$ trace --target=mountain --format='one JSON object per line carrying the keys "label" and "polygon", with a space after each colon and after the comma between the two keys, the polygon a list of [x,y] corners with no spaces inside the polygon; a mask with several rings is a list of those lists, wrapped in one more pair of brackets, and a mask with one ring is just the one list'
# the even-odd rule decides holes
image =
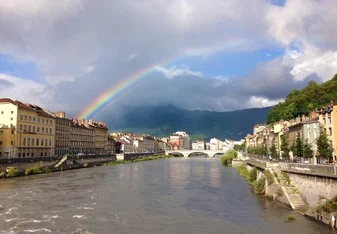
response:
{"label": "mountain", "polygon": [[115,114],[109,117],[108,124],[110,131],[126,131],[136,133],[144,133],[153,135],[159,137],[169,135],[179,130],[187,132],[193,140],[198,139],[203,139],[207,140],[213,137],[221,139],[229,138],[228,139],[238,140],[246,136],[247,134],[252,132],[252,129],[255,124],[263,123],[266,121],[266,117],[271,108],[272,107],[248,109],[228,112],[205,111],[197,110],[192,111],[181,109],[171,105],[166,106],[148,107],[137,107],[123,106],[119,107]]}

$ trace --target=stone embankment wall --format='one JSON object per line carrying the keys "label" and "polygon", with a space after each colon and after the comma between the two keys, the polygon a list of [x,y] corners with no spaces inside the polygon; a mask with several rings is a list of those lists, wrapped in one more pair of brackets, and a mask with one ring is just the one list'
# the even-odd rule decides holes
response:
{"label": "stone embankment wall", "polygon": [[326,177],[314,176],[297,174],[288,172],[289,177],[292,185],[296,187],[302,196],[309,205],[309,206],[313,206],[317,204],[321,198],[325,198],[330,199],[337,195],[337,179],[330,178]]}
{"label": "stone embankment wall", "polygon": [[21,170],[32,167],[36,166],[38,163],[39,167],[47,167],[52,166],[57,163],[60,159],[59,157],[38,157],[36,158],[21,158],[1,159],[0,162],[0,171],[5,171],[7,167],[14,167]]}

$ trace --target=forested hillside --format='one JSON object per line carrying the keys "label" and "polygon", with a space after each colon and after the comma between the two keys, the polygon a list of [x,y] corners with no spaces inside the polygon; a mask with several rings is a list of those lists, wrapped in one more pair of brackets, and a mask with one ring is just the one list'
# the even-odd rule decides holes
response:
{"label": "forested hillside", "polygon": [[284,102],[281,102],[275,106],[271,109],[267,116],[267,123],[272,123],[281,120],[281,119],[286,120],[292,119],[298,116],[298,115],[307,114],[314,109],[327,104],[332,100],[337,100],[337,73],[332,79],[320,85],[313,81],[310,81],[306,87],[301,90],[292,90],[287,96]]}

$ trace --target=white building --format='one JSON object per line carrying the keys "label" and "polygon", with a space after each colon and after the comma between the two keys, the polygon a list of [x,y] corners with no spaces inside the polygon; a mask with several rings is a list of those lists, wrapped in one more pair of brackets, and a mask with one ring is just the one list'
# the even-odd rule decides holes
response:
{"label": "white building", "polygon": [[192,142],[192,150],[205,150],[205,142],[202,140],[199,140]]}
{"label": "white building", "polygon": [[214,151],[218,150],[222,150],[223,148],[223,142],[221,140],[214,138],[213,137],[210,141],[210,150],[216,150]]}

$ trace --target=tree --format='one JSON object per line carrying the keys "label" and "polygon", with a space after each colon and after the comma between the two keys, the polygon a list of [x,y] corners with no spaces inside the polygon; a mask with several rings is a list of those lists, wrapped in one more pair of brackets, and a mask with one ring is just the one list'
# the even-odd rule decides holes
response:
{"label": "tree", "polygon": [[323,127],[321,125],[320,128],[320,134],[317,140],[317,148],[318,154],[320,157],[324,157],[328,159],[330,159],[332,158],[332,154],[333,150],[330,144],[329,144],[327,135]]}
{"label": "tree", "polygon": [[272,158],[276,158],[277,156],[277,152],[275,144],[274,144],[270,147],[269,151],[270,149],[270,155]]}
{"label": "tree", "polygon": [[312,158],[313,156],[313,150],[311,148],[311,144],[308,143],[308,139],[306,139],[303,145],[303,156],[306,158]]}
{"label": "tree", "polygon": [[303,157],[303,142],[301,138],[299,131],[297,134],[295,146],[295,152],[294,152],[297,157]]}
{"label": "tree", "polygon": [[284,157],[288,158],[289,156],[289,150],[290,152],[289,148],[288,139],[286,135],[284,133],[281,137],[281,151],[283,151],[282,157]]}

